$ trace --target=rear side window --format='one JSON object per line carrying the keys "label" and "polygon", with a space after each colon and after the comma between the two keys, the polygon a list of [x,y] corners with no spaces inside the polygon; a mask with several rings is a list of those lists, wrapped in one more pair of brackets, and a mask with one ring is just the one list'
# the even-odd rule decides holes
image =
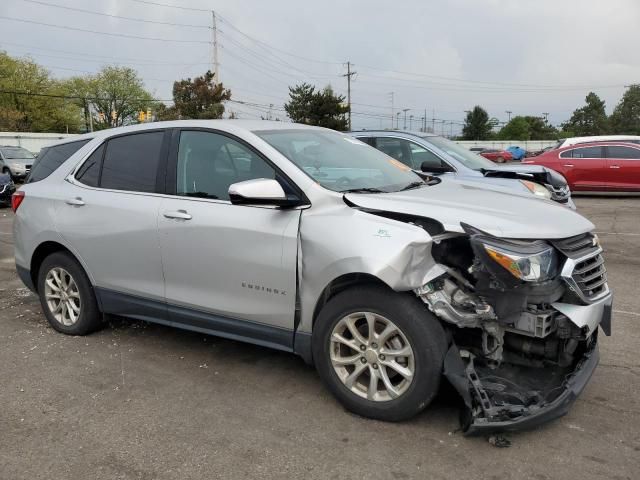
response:
{"label": "rear side window", "polygon": [[588,147],[578,148],[571,150],[563,152],[560,156],[562,158],[603,158],[602,151],[602,147],[596,146],[592,147]]}
{"label": "rear side window", "polygon": [[605,148],[607,148],[608,154],[608,158],[627,159],[640,159],[640,151],[639,149],[621,146],[609,146]]}
{"label": "rear side window", "polygon": [[87,139],[85,140],[77,141],[49,147],[43,149],[33,165],[27,183],[33,183],[45,179],[81,148],[91,140]]}
{"label": "rear side window", "polygon": [[109,140],[106,147],[100,180],[100,188],[141,192],[154,192],[156,188],[156,179],[160,163],[164,132],[159,130],[154,132],[141,133],[118,137]]}
{"label": "rear side window", "polygon": [[75,176],[76,179],[82,183],[89,186],[96,187],[99,185],[100,168],[105,147],[104,144],[98,147],[87,159],[78,170]]}

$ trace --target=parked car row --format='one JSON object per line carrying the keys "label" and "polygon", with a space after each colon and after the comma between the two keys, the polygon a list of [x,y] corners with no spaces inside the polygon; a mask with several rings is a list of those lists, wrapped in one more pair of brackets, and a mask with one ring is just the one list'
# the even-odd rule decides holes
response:
{"label": "parked car row", "polygon": [[541,166],[499,166],[439,137],[392,132],[354,132],[352,136],[321,128],[279,122],[214,120],[163,122],[100,131],[59,142],[42,154],[27,181],[12,197],[16,267],[21,280],[39,296],[46,319],[58,332],[80,336],[102,327],[103,314],[115,314],[249,342],[295,353],[315,365],[324,384],[347,409],[364,416],[391,422],[410,418],[425,408],[436,395],[443,375],[463,398],[462,429],[468,434],[531,427],[563,415],[586,385],[598,362],[598,330],[610,335],[612,298],[594,225],[573,210],[551,200],[555,186],[566,186],[561,176]]}

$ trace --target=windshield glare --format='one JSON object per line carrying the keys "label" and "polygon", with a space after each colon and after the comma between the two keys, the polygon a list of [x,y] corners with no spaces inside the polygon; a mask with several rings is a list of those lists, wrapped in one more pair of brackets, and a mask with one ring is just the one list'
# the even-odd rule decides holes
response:
{"label": "windshield glare", "polygon": [[362,189],[379,190],[383,192],[391,192],[398,191],[422,179],[408,167],[398,161],[352,137],[336,132],[313,130],[292,129],[287,130],[257,131],[253,132],[276,149],[322,186],[328,189],[339,192]]}
{"label": "windshield glare", "polygon": [[489,160],[477,153],[475,153],[445,138],[434,136],[426,136],[428,137],[423,137],[426,141],[442,150],[446,153],[453,157],[465,166],[474,170],[489,169],[495,168],[495,164]]}
{"label": "windshield glare", "polygon": [[5,159],[18,160],[32,160],[36,157],[27,150],[23,148],[3,148],[2,153]]}

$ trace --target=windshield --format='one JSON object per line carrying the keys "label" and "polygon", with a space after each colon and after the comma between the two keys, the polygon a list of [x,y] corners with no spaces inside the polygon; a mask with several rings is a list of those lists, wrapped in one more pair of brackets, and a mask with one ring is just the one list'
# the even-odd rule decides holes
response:
{"label": "windshield", "polygon": [[333,191],[344,192],[350,191],[391,192],[426,185],[416,173],[400,162],[350,136],[336,132],[313,130],[292,129],[288,130],[256,131],[254,133],[271,145],[322,186]]}
{"label": "windshield", "polygon": [[33,154],[27,150],[23,148],[15,147],[17,148],[2,148],[1,150],[3,155],[5,159],[18,160],[32,160],[35,158]]}
{"label": "windshield", "polygon": [[489,160],[445,138],[434,136],[422,137],[428,142],[439,148],[460,162],[467,167],[474,170],[489,169],[495,168],[495,164]]}

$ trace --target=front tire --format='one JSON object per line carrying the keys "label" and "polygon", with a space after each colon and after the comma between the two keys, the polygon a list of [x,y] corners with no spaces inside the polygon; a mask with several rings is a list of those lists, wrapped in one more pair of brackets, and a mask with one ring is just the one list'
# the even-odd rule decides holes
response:
{"label": "front tire", "polygon": [[338,294],[327,303],[318,316],[312,337],[314,361],[320,377],[336,398],[350,411],[365,417],[388,421],[399,421],[409,419],[424,409],[438,392],[444,356],[447,348],[447,338],[439,322],[416,297],[409,294],[394,292],[384,287],[374,286],[353,287]]}
{"label": "front tire", "polygon": [[71,335],[85,335],[101,327],[102,323],[93,288],[87,276],[82,267],[73,256],[65,252],[56,252],[45,258],[38,272],[38,291],[42,308],[47,320],[56,331]]}

